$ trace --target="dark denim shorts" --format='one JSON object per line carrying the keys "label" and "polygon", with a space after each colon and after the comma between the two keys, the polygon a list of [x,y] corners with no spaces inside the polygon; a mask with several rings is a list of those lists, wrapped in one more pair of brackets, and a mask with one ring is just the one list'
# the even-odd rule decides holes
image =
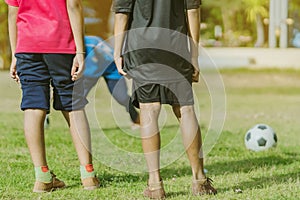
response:
{"label": "dark denim shorts", "polygon": [[21,110],[32,109],[43,109],[49,111],[50,109],[50,83],[53,88],[53,108],[57,110],[68,111],[83,109],[88,102],[84,96],[83,80],[80,79],[75,82],[71,80],[71,71],[74,55],[72,54],[51,54],[29,53],[18,53],[14,56],[17,58],[17,73],[20,79],[23,94],[22,95]]}

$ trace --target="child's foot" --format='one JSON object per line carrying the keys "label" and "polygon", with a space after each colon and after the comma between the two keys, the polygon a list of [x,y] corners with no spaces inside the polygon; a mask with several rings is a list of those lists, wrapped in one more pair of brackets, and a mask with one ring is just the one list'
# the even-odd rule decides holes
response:
{"label": "child's foot", "polygon": [[212,186],[212,179],[208,178],[204,178],[206,179],[197,180],[193,180],[192,187],[192,189],[193,195],[197,195],[212,194],[217,194],[217,190]]}
{"label": "child's foot", "polygon": [[163,186],[163,182],[161,180],[160,182],[152,184],[148,184],[148,186],[144,191],[144,197],[147,197],[151,199],[165,199],[166,196],[165,193]]}
{"label": "child's foot", "polygon": [[90,177],[82,179],[81,179],[83,187],[86,190],[92,190],[96,189],[100,187],[100,183],[97,177],[95,175],[94,177]]}
{"label": "child's foot", "polygon": [[36,181],[33,189],[33,192],[40,193],[46,192],[50,192],[56,189],[58,189],[65,188],[66,186],[64,182],[58,179],[57,179],[55,174],[51,173],[52,179],[52,181],[48,183],[40,182],[41,181]]}
{"label": "child's foot", "polygon": [[86,190],[92,190],[96,189],[100,187],[100,183],[97,177],[93,167],[93,164],[88,164],[84,166],[82,165],[80,166],[81,180],[83,187]]}

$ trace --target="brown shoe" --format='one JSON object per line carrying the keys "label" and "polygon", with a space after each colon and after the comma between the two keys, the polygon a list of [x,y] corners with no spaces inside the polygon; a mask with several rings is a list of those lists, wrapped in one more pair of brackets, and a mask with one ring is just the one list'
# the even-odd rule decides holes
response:
{"label": "brown shoe", "polygon": [[83,179],[81,179],[83,187],[86,190],[92,190],[96,189],[100,187],[100,183],[97,177],[95,175],[94,177],[90,177]]}
{"label": "brown shoe", "polygon": [[193,195],[197,195],[212,194],[214,195],[217,194],[217,190],[212,186],[213,179],[212,181],[210,178],[204,178],[206,179],[198,180],[193,180],[192,189]]}
{"label": "brown shoe", "polygon": [[212,186],[212,179],[208,178],[204,178],[206,179],[198,180],[193,180],[192,185],[192,189],[193,195],[195,195],[214,194],[214,195],[217,194],[217,190]]}
{"label": "brown shoe", "polygon": [[37,193],[50,192],[56,189],[61,189],[66,187],[65,183],[62,181],[58,179],[57,179],[55,174],[51,172],[52,177],[52,181],[50,183],[46,183],[38,181],[36,181],[34,185],[33,192]]}
{"label": "brown shoe", "polygon": [[163,187],[163,183],[161,180],[160,182],[152,184],[148,184],[147,188],[145,189],[143,195],[144,193],[144,197],[147,197],[151,199],[165,199],[166,197],[165,192]]}

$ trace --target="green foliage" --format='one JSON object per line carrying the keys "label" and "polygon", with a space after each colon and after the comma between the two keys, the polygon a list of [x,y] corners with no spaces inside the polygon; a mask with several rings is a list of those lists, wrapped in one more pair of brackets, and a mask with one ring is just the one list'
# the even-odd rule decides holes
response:
{"label": "green foliage", "polygon": [[2,56],[4,66],[0,66],[0,68],[3,67],[8,67],[8,65],[10,58],[9,40],[8,36],[7,21],[7,6],[5,2],[4,1],[0,1],[0,39],[0,60]]}
{"label": "green foliage", "polygon": [[289,5],[290,9],[292,12],[297,11],[299,11],[300,7],[300,2],[296,0],[289,0]]}
{"label": "green foliage", "polygon": [[[263,27],[262,20],[269,17],[269,0],[228,0],[224,1],[203,1],[202,12],[202,22],[207,23],[207,29],[202,31],[202,39],[205,41],[214,40],[214,25],[221,25],[223,29],[223,36],[222,40],[223,46],[253,46],[258,43],[255,42],[260,41],[258,45],[264,45],[260,43],[264,40],[267,41],[268,34],[267,31],[268,27],[266,26]],[[289,0],[289,17],[294,20],[294,28],[299,29],[299,15],[300,1],[294,0]],[[251,38],[246,42],[239,39],[241,38]],[[292,33],[292,26],[290,32]]]}
{"label": "green foliage", "polygon": [[268,5],[268,1],[266,0],[244,0],[243,2],[246,9],[245,11],[246,11],[247,16],[247,20],[251,22],[255,22],[257,15],[261,15],[263,17],[267,17],[268,15],[268,11],[266,7]]}
{"label": "green foliage", "polygon": [[[269,0],[224,0],[222,1],[203,1],[201,18],[202,22],[206,24],[206,28],[201,30],[201,35],[202,41],[206,41],[215,40],[214,35],[214,27],[219,24],[223,30],[223,38],[220,39],[224,46],[253,46],[256,37],[257,37],[255,20],[258,14],[264,18],[268,18]],[[111,36],[110,29],[108,23],[110,12],[111,0],[105,1],[83,0],[84,5],[95,10],[94,14],[87,12],[86,11],[85,16],[93,15],[96,17],[102,19],[96,24],[90,25],[86,25],[86,33],[89,34],[98,35],[104,38]],[[4,58],[5,66],[8,69],[10,57],[10,52],[7,27],[7,6],[4,1],[0,1],[0,55]],[[289,0],[289,5],[290,17],[294,19],[296,28],[299,28],[299,22],[295,19],[299,17],[300,1],[296,0]],[[250,40],[244,41],[240,38],[250,38]],[[266,37],[267,33],[265,33]]]}
{"label": "green foliage", "polygon": [[86,24],[85,30],[87,35],[97,35],[105,39],[112,35],[110,28],[109,20],[111,9],[112,0],[107,0],[99,2],[100,1],[90,0],[84,0],[83,2],[86,8],[92,9],[93,9],[95,13],[91,13],[86,9],[84,15],[86,17],[93,17],[101,19],[98,23],[92,24]]}
{"label": "green foliage", "polygon": [[254,43],[251,40],[246,43],[239,38],[247,37],[255,35],[255,27],[252,22],[246,21],[247,17],[245,15],[245,6],[243,1],[239,1],[235,0],[236,1],[204,1],[202,8],[202,22],[207,23],[207,30],[202,31],[205,35],[201,35],[203,40],[215,39],[214,36],[214,25],[221,25],[223,29],[223,36],[221,39],[223,46],[248,46],[248,43]]}

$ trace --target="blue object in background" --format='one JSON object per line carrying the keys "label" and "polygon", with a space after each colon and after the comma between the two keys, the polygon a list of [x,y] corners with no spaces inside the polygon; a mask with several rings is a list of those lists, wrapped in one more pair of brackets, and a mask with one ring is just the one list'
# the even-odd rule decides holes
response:
{"label": "blue object in background", "polygon": [[297,32],[295,35],[295,36],[292,41],[292,45],[297,48],[300,48],[300,32]]}
{"label": "blue object in background", "polygon": [[104,76],[109,79],[119,79],[122,77],[121,76],[117,71],[116,65],[115,65],[113,56],[114,52],[113,48],[106,42],[101,38],[96,36],[85,36],[84,40],[85,42],[86,53],[85,66],[84,76],[88,78],[99,78],[102,76]]}

